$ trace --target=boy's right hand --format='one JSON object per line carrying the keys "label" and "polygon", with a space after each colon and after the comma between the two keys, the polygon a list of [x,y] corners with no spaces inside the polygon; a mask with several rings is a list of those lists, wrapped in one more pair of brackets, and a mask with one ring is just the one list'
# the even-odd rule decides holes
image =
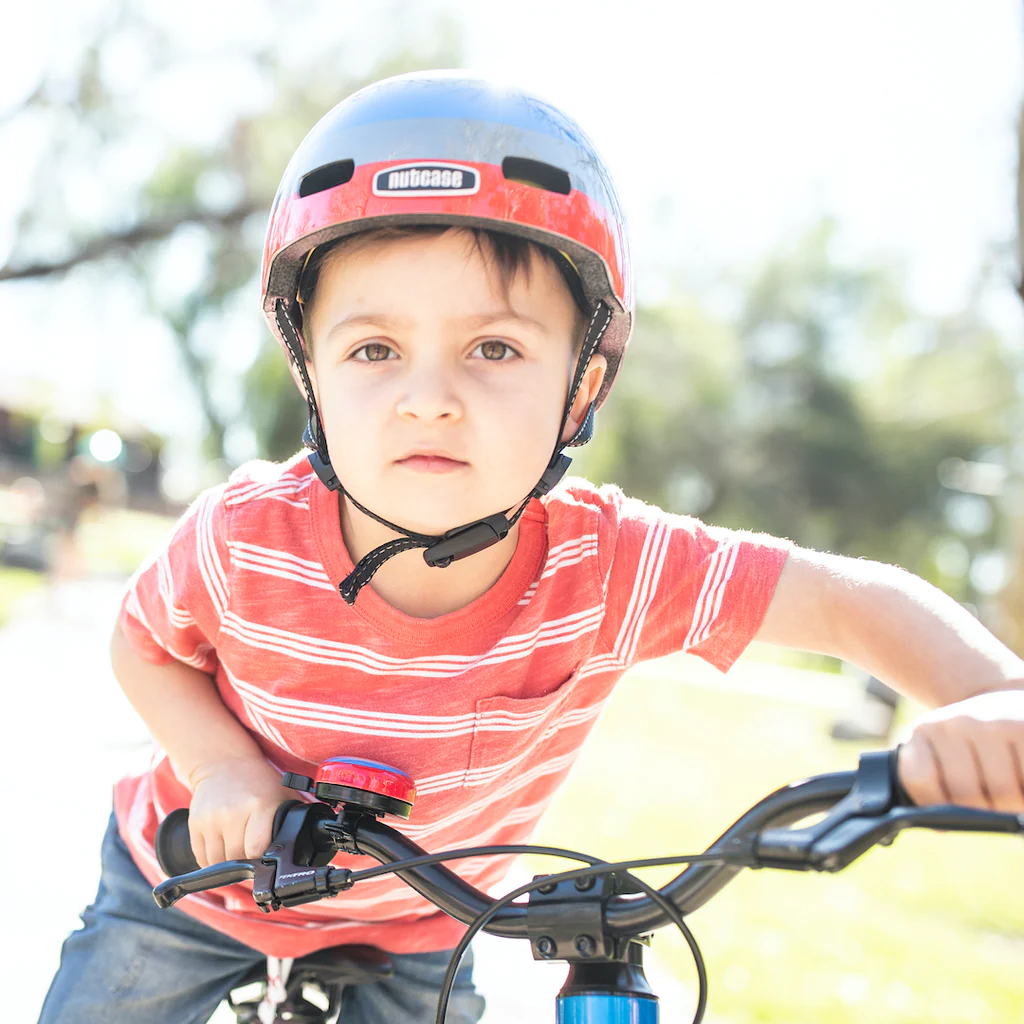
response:
{"label": "boy's right hand", "polygon": [[273,820],[276,810],[286,797],[280,773],[261,757],[236,758],[200,765],[188,777],[193,790],[189,813],[189,828],[192,850],[201,868],[223,860],[259,857],[270,844]]}

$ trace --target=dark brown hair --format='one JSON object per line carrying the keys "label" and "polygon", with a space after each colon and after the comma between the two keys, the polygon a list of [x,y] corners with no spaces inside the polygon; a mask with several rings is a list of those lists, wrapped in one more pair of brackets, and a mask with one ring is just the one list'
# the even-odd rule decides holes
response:
{"label": "dark brown hair", "polygon": [[[550,248],[517,236],[481,228],[449,225],[408,225],[377,228],[345,237],[314,249],[299,278],[298,297],[304,326],[308,318],[307,310],[312,307],[323,266],[328,257],[342,248],[352,251],[374,242],[420,237],[438,237],[452,230],[462,230],[471,235],[476,249],[486,264],[497,272],[498,281],[506,300],[511,286],[520,273],[530,275],[533,257],[544,259],[559,271],[578,311],[574,333],[574,346],[581,344],[583,328],[590,316],[579,277],[565,258]],[[307,335],[305,339],[307,346],[312,342]]]}

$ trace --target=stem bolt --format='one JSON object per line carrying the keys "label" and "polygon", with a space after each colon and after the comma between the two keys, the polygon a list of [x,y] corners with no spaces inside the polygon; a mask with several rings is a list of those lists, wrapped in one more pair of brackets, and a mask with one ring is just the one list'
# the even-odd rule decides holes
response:
{"label": "stem bolt", "polygon": [[596,942],[590,935],[583,934],[576,936],[574,942],[575,949],[580,956],[585,958],[593,956],[597,950]]}
{"label": "stem bolt", "polygon": [[541,936],[536,940],[535,947],[537,952],[541,957],[546,959],[553,957],[556,951],[556,945],[553,939],[547,936]]}

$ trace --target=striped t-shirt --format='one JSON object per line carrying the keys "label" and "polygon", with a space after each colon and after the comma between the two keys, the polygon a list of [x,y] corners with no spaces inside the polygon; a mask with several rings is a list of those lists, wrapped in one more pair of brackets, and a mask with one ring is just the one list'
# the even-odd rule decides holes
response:
{"label": "striped t-shirt", "polygon": [[[119,622],[135,651],[155,664],[178,660],[212,674],[224,703],[252,734],[274,767],[309,774],[326,757],[348,754],[393,764],[416,779],[418,795],[411,819],[397,827],[430,851],[484,844],[525,842],[562,781],[620,675],[635,662],[686,649],[725,671],[748,645],[763,618],[787,553],[785,541],[714,528],[625,497],[618,488],[571,480],[526,508],[515,553],[499,581],[470,605],[432,620],[397,612],[368,586],[350,608],[336,588],[353,567],[341,536],[337,498],[320,483],[301,453],[284,464],[250,463],[195,501],[166,543],[132,578]],[[381,876],[330,899],[264,916],[243,884],[188,897],[179,908],[264,953],[292,957],[341,942],[368,943],[396,953],[451,948],[464,930],[399,881]],[[189,804],[190,793],[161,751],[148,772],[117,784],[114,804],[121,833],[150,882],[163,879],[152,849],[157,824],[172,809]],[[456,861],[453,869],[482,890],[494,886],[508,872],[509,858]],[[368,859],[344,856],[335,863],[362,866]]]}

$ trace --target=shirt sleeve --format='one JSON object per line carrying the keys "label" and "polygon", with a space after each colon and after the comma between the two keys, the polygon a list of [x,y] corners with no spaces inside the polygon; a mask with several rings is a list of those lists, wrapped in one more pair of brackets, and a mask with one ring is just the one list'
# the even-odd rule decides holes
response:
{"label": "shirt sleeve", "polygon": [[118,621],[122,632],[135,652],[150,663],[163,664],[176,660],[214,675],[217,667],[216,640],[228,601],[228,585],[225,567],[229,563],[222,488],[216,488],[201,495],[179,520],[164,543],[139,569],[129,582],[121,607]]}
{"label": "shirt sleeve", "polygon": [[606,578],[607,603],[621,621],[618,648],[629,664],[681,651],[697,655],[725,673],[754,638],[764,618],[791,545],[790,541],[765,535],[708,526],[691,517],[671,514],[618,494],[613,556]]}

